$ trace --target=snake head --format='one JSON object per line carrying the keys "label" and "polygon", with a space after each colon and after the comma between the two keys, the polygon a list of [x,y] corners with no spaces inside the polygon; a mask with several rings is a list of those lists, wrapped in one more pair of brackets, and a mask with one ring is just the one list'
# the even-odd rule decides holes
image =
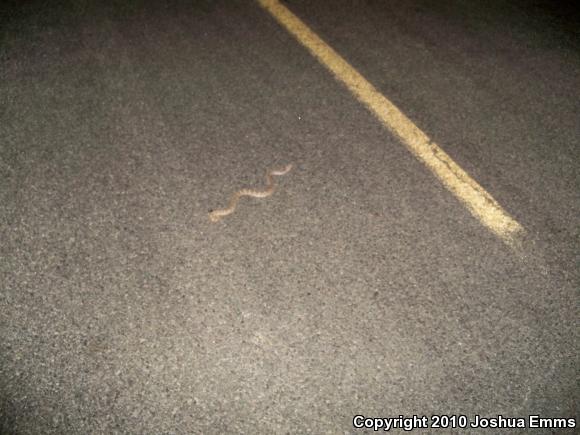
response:
{"label": "snake head", "polygon": [[209,210],[209,218],[212,223],[218,222],[223,217],[218,214],[216,214],[214,210]]}

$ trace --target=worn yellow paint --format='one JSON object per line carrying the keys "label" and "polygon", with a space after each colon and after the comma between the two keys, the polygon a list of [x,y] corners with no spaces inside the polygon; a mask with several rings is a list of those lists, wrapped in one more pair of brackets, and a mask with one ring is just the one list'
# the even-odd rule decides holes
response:
{"label": "worn yellow paint", "polygon": [[350,91],[365,105],[369,108],[385,127],[398,137],[414,155],[428,167],[441,181],[468,209],[480,222],[508,243],[514,241],[516,236],[524,231],[522,226],[508,214],[486,190],[481,186],[389,100],[383,95],[354,68],[295,15],[277,0],[258,0],[259,4],[266,10],[321,62],[327,68],[331,71],[337,80],[345,84]]}

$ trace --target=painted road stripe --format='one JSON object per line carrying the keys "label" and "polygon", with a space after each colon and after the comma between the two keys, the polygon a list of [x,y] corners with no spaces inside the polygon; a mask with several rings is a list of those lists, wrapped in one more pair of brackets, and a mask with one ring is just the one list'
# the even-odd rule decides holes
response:
{"label": "painted road stripe", "polygon": [[507,242],[513,241],[517,235],[524,231],[521,225],[506,212],[489,193],[474,180],[435,143],[392,103],[384,96],[345,60],[319,37],[303,22],[277,0],[258,0],[259,4],[266,10],[321,62],[327,68],[332,72],[336,79],[344,83],[353,94],[376,115],[379,120],[406,145],[409,150],[433,172],[443,183],[468,209],[480,222]]}

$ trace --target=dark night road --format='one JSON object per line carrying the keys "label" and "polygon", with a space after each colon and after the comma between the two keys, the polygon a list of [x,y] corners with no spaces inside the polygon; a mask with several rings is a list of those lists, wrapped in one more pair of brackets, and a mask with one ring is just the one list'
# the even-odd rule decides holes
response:
{"label": "dark night road", "polygon": [[[415,433],[574,433],[574,429],[548,426],[578,424],[580,243],[580,41],[576,16],[566,9],[551,10],[547,1],[468,2],[459,0],[283,1],[290,25],[300,29],[296,37],[275,14],[278,2],[260,1],[87,1],[50,2],[24,1],[0,8],[0,433],[13,434],[286,434],[356,434],[353,417],[448,416],[522,418],[526,429],[432,428]],[[207,211],[225,206],[231,194],[242,187],[262,187],[265,170],[293,163],[293,170],[278,179],[275,194],[265,199],[242,198],[234,214],[211,224]],[[489,216],[500,209],[519,231],[506,235]],[[532,414],[546,419],[543,428],[533,428]]]}

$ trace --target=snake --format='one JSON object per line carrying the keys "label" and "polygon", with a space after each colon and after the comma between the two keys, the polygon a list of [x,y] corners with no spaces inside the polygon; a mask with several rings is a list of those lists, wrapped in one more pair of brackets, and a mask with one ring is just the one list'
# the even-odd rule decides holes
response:
{"label": "snake", "polygon": [[209,218],[211,222],[218,222],[224,217],[233,213],[241,197],[246,196],[258,198],[264,198],[273,194],[275,187],[273,176],[281,176],[286,174],[291,170],[293,166],[292,164],[288,164],[282,169],[274,169],[267,171],[265,176],[266,182],[266,188],[262,190],[248,189],[242,189],[234,193],[231,198],[229,204],[226,208],[213,210],[209,212]]}

